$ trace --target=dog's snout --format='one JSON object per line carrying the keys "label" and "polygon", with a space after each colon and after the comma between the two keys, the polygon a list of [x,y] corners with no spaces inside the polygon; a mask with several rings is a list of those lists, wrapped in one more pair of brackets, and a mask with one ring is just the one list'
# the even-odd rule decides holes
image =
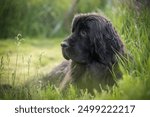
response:
{"label": "dog's snout", "polygon": [[65,42],[61,42],[61,47],[65,48],[70,46],[69,45],[68,43],[64,41]]}

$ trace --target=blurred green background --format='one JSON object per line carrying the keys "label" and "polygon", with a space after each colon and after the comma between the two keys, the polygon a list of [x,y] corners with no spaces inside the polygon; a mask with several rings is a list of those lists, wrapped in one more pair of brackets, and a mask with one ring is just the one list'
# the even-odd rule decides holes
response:
{"label": "blurred green background", "polygon": [[[0,0],[0,99],[150,99],[150,38],[150,1],[148,0]],[[100,14],[104,16],[111,21],[114,26],[122,39],[125,45],[127,50],[133,58],[133,62],[129,61],[125,65],[123,62],[120,66],[123,73],[123,79],[118,82],[118,86],[114,86],[111,90],[99,92],[95,91],[95,96],[93,96],[86,91],[79,91],[71,86],[66,93],[66,95],[63,94],[56,89],[51,87],[45,90],[31,88],[30,92],[23,88],[24,87],[17,89],[28,80],[41,77],[51,71],[51,69],[61,63],[64,59],[61,54],[60,43],[67,36],[70,34],[71,24],[72,19],[76,13],[87,13],[95,12]],[[8,87],[10,86],[1,87],[1,84],[10,84],[13,88]]]}
{"label": "blurred green background", "polygon": [[108,2],[111,2],[111,0],[107,1],[107,0],[60,0],[1,0],[0,3],[0,32],[0,37],[2,38],[6,38],[13,37],[19,33],[25,36],[34,37],[41,36],[45,37],[56,36],[61,36],[69,32],[70,30],[70,24],[74,14],[87,12],[97,11],[100,9],[104,9]]}
{"label": "blurred green background", "polygon": [[[13,38],[19,33],[23,35],[25,37],[36,37],[40,36],[44,37],[59,36],[64,36],[64,35],[69,33],[70,31],[70,27],[71,21],[74,15],[75,14],[79,13],[96,12],[104,13],[105,15],[109,17],[109,15],[114,14],[114,12],[118,12],[118,15],[122,14],[119,12],[124,12],[124,9],[119,9],[122,11],[116,11],[118,6],[116,5],[123,5],[129,8],[129,12],[131,12],[134,8],[135,12],[139,12],[141,11],[143,6],[148,8],[150,3],[149,0],[115,0],[63,0],[12,0],[0,0],[0,38],[8,38],[12,37]],[[120,4],[117,3],[120,1]]]}

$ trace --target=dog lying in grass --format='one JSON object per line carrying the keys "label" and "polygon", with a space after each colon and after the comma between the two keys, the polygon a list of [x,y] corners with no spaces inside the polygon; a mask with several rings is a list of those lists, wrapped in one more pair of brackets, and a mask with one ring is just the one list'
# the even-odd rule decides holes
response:
{"label": "dog lying in grass", "polygon": [[68,84],[72,84],[78,88],[83,89],[87,89],[91,92],[95,89],[100,90],[101,87],[112,86],[115,84],[117,79],[121,78],[121,73],[119,70],[118,65],[118,61],[117,56],[123,56],[124,54],[124,46],[120,38],[110,21],[109,21],[105,18],[97,14],[91,14],[80,14],[75,16],[72,23],[72,31],[70,35],[61,44],[62,52],[63,56],[66,60],[59,65],[50,72],[50,74],[43,78],[39,79],[38,80],[39,83],[44,86],[48,85],[49,83],[56,86],[57,87],[61,90],[62,90],[68,86]]}
{"label": "dog lying in grass", "polygon": [[[54,68],[49,74],[44,77],[31,80],[26,82],[24,87],[23,85],[22,88],[25,92],[25,94],[29,94],[30,96],[30,89],[38,87],[39,88],[46,87],[49,85],[53,85],[60,89],[60,90],[64,90],[70,84],[71,84],[79,89],[88,89],[89,92],[93,93],[94,88],[95,89],[101,92],[101,88],[105,88],[104,89],[108,86],[112,86],[117,83],[116,82],[122,76],[118,66],[118,57],[121,57],[126,55],[124,51],[124,46],[119,36],[112,25],[110,21],[109,21],[105,18],[97,14],[91,14],[80,14],[75,16],[72,23],[72,31],[70,35],[61,43],[62,53],[63,57],[67,60],[64,61],[59,65]],[[1,84],[0,89],[1,94],[5,95],[5,92],[13,90],[12,86],[8,85],[2,85]],[[17,92],[21,88],[15,88]],[[29,90],[25,91],[27,87]]]}

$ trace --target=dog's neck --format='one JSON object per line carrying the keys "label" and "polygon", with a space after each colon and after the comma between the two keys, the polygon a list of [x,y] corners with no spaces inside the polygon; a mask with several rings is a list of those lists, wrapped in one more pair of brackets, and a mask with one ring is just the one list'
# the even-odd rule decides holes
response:
{"label": "dog's neck", "polygon": [[107,84],[110,85],[114,84],[114,83],[113,79],[109,79],[112,78],[111,70],[110,70],[108,66],[106,66],[103,64],[96,62],[91,63],[87,64],[81,64],[73,62],[72,61],[71,65],[73,69],[71,73],[71,75],[73,79],[73,83],[75,82],[76,86],[77,84],[81,89],[85,87],[82,86],[88,87],[86,88],[90,87],[88,90],[94,89],[92,87],[96,87],[96,89],[97,89],[101,88],[99,86],[100,84],[103,88],[103,84]]}
{"label": "dog's neck", "polygon": [[[84,76],[86,74],[90,74],[91,77],[104,77],[103,74],[104,75],[106,74],[104,73],[109,74],[107,73],[111,71],[109,67],[104,65],[104,64],[97,62],[95,62],[84,64],[77,63],[73,61],[71,63],[72,70],[71,75],[77,77],[74,79],[77,79]],[[102,74],[101,76],[100,74],[101,72]]]}

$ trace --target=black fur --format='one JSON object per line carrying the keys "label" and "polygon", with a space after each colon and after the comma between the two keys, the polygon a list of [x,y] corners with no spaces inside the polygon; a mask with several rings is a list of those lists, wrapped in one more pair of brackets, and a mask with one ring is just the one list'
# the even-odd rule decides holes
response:
{"label": "black fur", "polygon": [[61,89],[63,89],[70,83],[74,84],[79,88],[83,89],[87,88],[91,92],[94,88],[98,90],[100,89],[100,84],[103,88],[107,85],[111,86],[116,83],[112,73],[113,71],[117,77],[117,78],[121,78],[121,74],[118,68],[117,62],[116,55],[123,55],[124,53],[124,47],[122,42],[120,38],[112,25],[110,21],[109,21],[105,18],[99,15],[95,14],[79,14],[74,17],[72,25],[72,31],[70,36],[65,40],[61,43],[62,51],[62,53],[64,57],[67,61],[65,61],[55,68],[52,71],[47,77],[40,79],[43,84],[48,83],[48,81],[53,84],[54,84]]}

